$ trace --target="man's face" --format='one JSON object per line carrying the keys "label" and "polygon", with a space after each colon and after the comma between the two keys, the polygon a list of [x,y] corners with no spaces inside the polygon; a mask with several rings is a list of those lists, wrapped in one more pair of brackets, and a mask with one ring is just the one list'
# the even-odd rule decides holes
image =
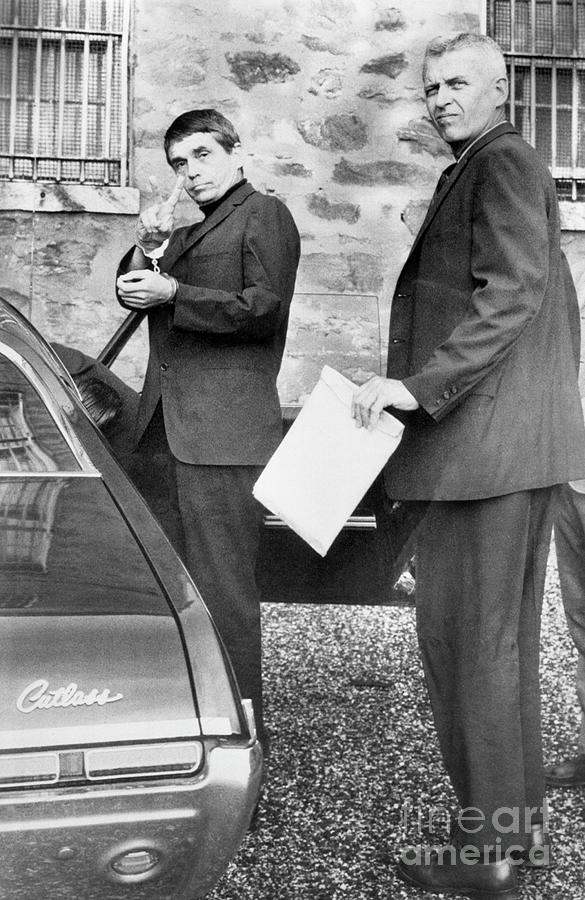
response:
{"label": "man's face", "polygon": [[445,52],[442,56],[427,58],[424,76],[424,86],[427,108],[434,125],[442,138],[456,150],[460,151],[486,130],[502,119],[502,109],[507,97],[507,81],[505,76],[495,74],[494,66],[488,55],[470,48]]}
{"label": "man's face", "polygon": [[241,179],[241,149],[238,143],[230,152],[226,151],[211,133],[196,132],[181,140],[171,143],[168,152],[169,162],[177,175],[185,175],[185,190],[200,206],[220,199],[233,184]]}

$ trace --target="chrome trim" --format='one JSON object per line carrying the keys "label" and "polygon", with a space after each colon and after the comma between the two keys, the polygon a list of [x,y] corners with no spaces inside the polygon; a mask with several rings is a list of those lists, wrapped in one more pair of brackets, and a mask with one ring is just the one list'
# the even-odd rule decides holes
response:
{"label": "chrome trim", "polygon": [[[0,353],[20,368],[25,376],[35,389],[41,398],[81,469],[86,474],[99,474],[93,465],[83,446],[77,437],[66,417],[43,381],[35,370],[23,356],[8,345],[0,340]],[[69,412],[74,413],[75,407],[72,403]],[[83,409],[81,401],[79,406]]]}
{"label": "chrome trim", "polygon": [[[33,787],[40,788],[57,783],[59,779],[59,755],[55,752],[40,752],[38,753],[12,754],[4,756],[0,756],[0,789],[12,789],[22,787]],[[18,764],[30,759],[43,759],[48,762],[50,760],[54,762],[53,769],[53,774],[46,778],[22,775],[20,780],[6,780],[5,773],[5,769],[7,761],[14,761]]]}
{"label": "chrome trim", "polygon": [[74,682],[50,690],[50,683],[43,677],[28,684],[23,690],[16,701],[16,705],[19,711],[27,715],[36,711],[55,708],[64,708],[74,706],[91,706],[95,704],[102,706],[106,704],[122,700],[124,695],[120,693],[111,694],[109,688],[99,687],[93,687],[86,693]]}
{"label": "chrome trim", "polygon": [[[99,724],[99,742],[105,744],[114,741],[135,741],[143,739],[160,740],[170,738],[188,738],[201,736],[201,726],[196,718],[142,722],[127,721],[123,724]],[[0,733],[0,750],[12,750],[24,747],[28,748],[47,747],[58,745],[68,747],[84,744],[96,745],[96,727],[91,725],[86,726],[54,727],[14,730]]]}
{"label": "chrome trim", "polygon": [[34,472],[26,471],[0,471],[0,481],[6,478],[10,478],[19,480],[26,479],[46,480],[51,479],[92,478],[96,478],[101,479],[101,474],[96,468],[91,471],[82,471],[78,470],[74,471],[38,471]]}
{"label": "chrome trim", "polygon": [[221,716],[217,717],[212,717],[206,716],[204,717],[200,717],[201,733],[205,735],[231,735],[234,731],[231,721],[228,717]]}
{"label": "chrome trim", "polygon": [[[375,514],[367,516],[352,516],[348,519],[343,527],[343,530],[375,530],[377,526]],[[289,526],[279,517],[273,514],[269,514],[264,516],[264,525],[268,528],[288,528]]]}
{"label": "chrome trim", "polygon": [[[0,821],[0,833],[48,831],[55,830],[61,832],[65,829],[86,829],[103,826],[120,826],[126,823],[151,823],[153,819],[153,809],[133,810],[128,812],[120,811],[114,806],[111,813],[62,816],[40,820],[37,816],[30,820],[21,818],[15,821],[7,819]],[[198,810],[190,808],[157,809],[156,818],[158,822],[181,820],[196,820],[200,814]],[[107,794],[108,798],[118,796],[124,799],[128,789],[124,787]],[[79,792],[78,797],[73,794],[67,799],[87,801],[87,784],[85,790]],[[155,793],[168,794],[169,789],[168,785],[155,791],[147,788],[149,796]],[[38,799],[32,794],[30,800],[31,805],[38,804]],[[10,804],[14,802],[8,793],[4,799]],[[173,784],[173,794],[179,793],[177,786]],[[191,788],[187,785],[183,792],[187,793]],[[112,784],[112,789],[117,787]],[[0,797],[0,805],[3,798]]]}
{"label": "chrome trim", "polygon": [[[172,742],[164,743],[156,743],[127,745],[122,747],[92,748],[84,752],[85,776],[89,782],[101,782],[116,779],[130,779],[148,777],[186,776],[194,774],[200,767],[203,759],[203,749],[200,743],[190,742]],[[154,755],[160,757],[158,762],[151,760],[148,766],[144,764],[144,755],[149,756]],[[191,757],[190,761],[177,761],[177,756],[188,751]],[[123,765],[123,757],[129,757],[135,761],[134,765]],[[109,756],[111,764],[109,768],[105,765]],[[93,757],[98,758],[98,763],[92,763]],[[100,774],[93,774],[92,769],[96,770]]]}
{"label": "chrome trim", "polygon": [[251,738],[254,742],[257,738],[257,732],[255,719],[253,709],[253,703],[251,699],[242,699],[242,705]]}

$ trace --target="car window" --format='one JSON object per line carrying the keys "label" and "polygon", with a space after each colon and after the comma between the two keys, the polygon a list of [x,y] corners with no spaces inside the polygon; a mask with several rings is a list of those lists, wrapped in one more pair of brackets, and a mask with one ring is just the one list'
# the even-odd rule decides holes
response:
{"label": "car window", "polygon": [[65,472],[78,471],[80,466],[63,435],[40,396],[21,370],[10,360],[0,353],[0,472]]}

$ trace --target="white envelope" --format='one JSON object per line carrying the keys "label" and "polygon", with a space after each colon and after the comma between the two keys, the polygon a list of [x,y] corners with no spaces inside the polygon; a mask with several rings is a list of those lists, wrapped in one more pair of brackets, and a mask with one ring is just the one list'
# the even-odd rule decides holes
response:
{"label": "white envelope", "polygon": [[352,396],[357,389],[354,384],[329,366],[324,366],[319,380],[299,414],[253,488],[254,496],[274,514],[278,516],[322,556],[326,554],[333,541],[372,483],[400,442],[404,426],[399,420],[383,411],[376,429],[357,428],[351,415]]}

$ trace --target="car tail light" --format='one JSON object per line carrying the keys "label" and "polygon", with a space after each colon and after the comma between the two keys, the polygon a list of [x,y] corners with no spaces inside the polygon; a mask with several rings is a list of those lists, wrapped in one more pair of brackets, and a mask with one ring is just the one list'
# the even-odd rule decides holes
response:
{"label": "car tail light", "polygon": [[9,755],[0,757],[0,787],[42,786],[57,783],[59,776],[59,758],[57,753],[32,753],[19,755]]}
{"label": "car tail light", "polygon": [[188,775],[193,773],[200,767],[202,756],[202,745],[195,743],[170,742],[156,744],[138,745],[110,748],[99,748],[88,750],[85,754],[85,770],[87,779],[94,781],[126,777],[133,777],[137,778],[150,776],[179,775]]}
{"label": "car tail light", "polygon": [[112,747],[0,755],[0,789],[38,787],[50,785],[131,778],[182,776],[194,774],[201,765],[203,757],[202,745],[195,742],[167,742]]}

